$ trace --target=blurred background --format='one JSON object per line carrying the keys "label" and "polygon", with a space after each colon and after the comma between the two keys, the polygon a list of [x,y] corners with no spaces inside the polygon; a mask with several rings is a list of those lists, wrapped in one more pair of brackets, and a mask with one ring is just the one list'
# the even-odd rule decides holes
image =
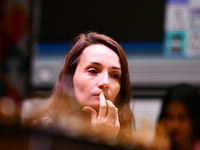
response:
{"label": "blurred background", "polygon": [[[167,88],[172,85],[183,82],[192,84],[200,91],[200,0],[153,0],[149,1],[137,0],[103,0],[99,1],[93,0],[72,0],[74,1],[62,0],[57,1],[53,0],[0,0],[0,95],[2,102],[6,99],[9,104],[11,113],[20,106],[20,116],[27,117],[35,111],[42,108],[51,93],[57,75],[67,54],[69,45],[73,38],[82,32],[89,31],[95,31],[106,34],[119,42],[124,49],[128,59],[131,81],[135,98],[135,102],[133,105],[133,110],[136,120],[136,129],[142,130],[142,122],[146,122],[153,131],[156,120],[162,103],[161,99]],[[1,106],[1,111],[5,112]],[[3,102],[2,106],[7,105]]]}

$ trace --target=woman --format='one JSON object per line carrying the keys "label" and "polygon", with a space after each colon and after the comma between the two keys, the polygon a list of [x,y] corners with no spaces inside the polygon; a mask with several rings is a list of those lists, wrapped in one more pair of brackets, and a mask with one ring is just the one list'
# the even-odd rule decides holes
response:
{"label": "woman", "polygon": [[[161,112],[159,118],[159,122],[157,130],[158,135],[160,132],[160,137],[158,140],[157,143],[158,145],[161,144],[159,149],[163,149],[167,147],[169,148],[167,149],[178,150],[199,150],[200,148],[200,143],[199,139],[200,133],[200,118],[199,120],[200,112],[200,97],[197,90],[192,86],[188,84],[178,84],[170,89],[166,94],[163,99],[163,104],[161,110]],[[165,139],[163,143],[161,142],[159,144],[159,139],[160,139],[160,142],[162,136],[164,140]],[[161,145],[165,143],[165,146]],[[165,130],[162,129],[167,129]],[[168,142],[168,146],[167,145]]]}
{"label": "woman", "polygon": [[[86,34],[81,34],[74,39],[72,47],[68,54],[58,77],[51,97],[47,106],[44,110],[42,117],[42,123],[54,126],[56,126],[64,119],[59,119],[61,115],[66,121],[62,126],[69,131],[69,127],[73,128],[72,134],[85,134],[90,136],[94,136],[101,140],[105,141],[126,143],[131,141],[132,134],[131,134],[135,124],[133,115],[130,106],[131,99],[133,98],[131,85],[129,75],[127,59],[121,46],[111,38],[105,35],[94,32],[90,32]],[[79,128],[74,124],[69,123],[72,122],[79,122]]]}

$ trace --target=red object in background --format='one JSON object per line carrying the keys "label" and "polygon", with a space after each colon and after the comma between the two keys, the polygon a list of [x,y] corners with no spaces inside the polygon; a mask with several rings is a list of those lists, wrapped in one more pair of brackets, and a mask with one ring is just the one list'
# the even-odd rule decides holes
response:
{"label": "red object in background", "polygon": [[[17,46],[18,43],[24,36],[29,31],[30,25],[30,17],[27,11],[23,8],[22,4],[16,1],[12,1],[12,5],[9,1],[4,0],[0,0],[0,91],[0,97],[3,96],[7,96],[13,99],[16,103],[20,103],[23,99],[24,95],[20,94],[18,90],[21,88],[22,89],[26,89],[26,87],[22,87],[22,85],[17,85],[18,87],[11,82],[6,73],[4,70],[5,68],[4,64],[5,58],[11,54],[16,49],[12,47],[16,47],[19,49],[21,48]],[[23,51],[20,51],[21,56],[17,56],[15,57],[20,57],[20,59],[24,57]],[[9,70],[11,68],[6,68],[7,69]],[[18,80],[17,78],[16,76],[16,80]],[[27,70],[27,68],[24,69]]]}
{"label": "red object in background", "polygon": [[14,44],[18,42],[29,29],[30,22],[29,17],[29,15],[27,13],[19,4],[15,3],[5,15],[4,18],[3,23],[3,27],[5,31],[10,38],[13,43]]}

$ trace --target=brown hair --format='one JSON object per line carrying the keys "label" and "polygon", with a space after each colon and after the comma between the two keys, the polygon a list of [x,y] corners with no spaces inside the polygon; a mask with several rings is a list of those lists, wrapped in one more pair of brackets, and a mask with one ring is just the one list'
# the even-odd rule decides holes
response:
{"label": "brown hair", "polygon": [[128,127],[129,131],[132,131],[135,127],[135,122],[133,114],[131,110],[130,105],[131,99],[133,99],[132,90],[131,84],[129,76],[128,64],[125,53],[123,49],[116,41],[109,37],[103,34],[101,34],[94,32],[90,32],[85,34],[83,33],[77,36],[72,43],[71,48],[67,56],[60,72],[57,79],[53,92],[49,105],[46,107],[45,111],[51,115],[52,111],[57,104],[59,99],[63,96],[68,97],[66,101],[66,97],[64,101],[64,103],[68,103],[70,101],[74,100],[73,78],[80,56],[85,48],[91,45],[96,44],[103,44],[108,47],[112,49],[119,57],[122,71],[121,80],[121,88],[117,97],[116,102],[115,104],[119,111],[119,116],[120,124],[121,128],[125,127],[127,129]]}

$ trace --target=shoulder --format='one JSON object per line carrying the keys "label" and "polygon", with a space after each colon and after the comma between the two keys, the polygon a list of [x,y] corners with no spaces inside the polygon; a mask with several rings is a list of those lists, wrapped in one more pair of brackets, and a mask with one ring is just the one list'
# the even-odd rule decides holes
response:
{"label": "shoulder", "polygon": [[32,128],[46,128],[50,127],[52,123],[52,119],[49,117],[45,117],[41,118],[32,120],[29,124],[28,122],[28,125],[25,125]]}
{"label": "shoulder", "polygon": [[41,119],[41,123],[43,127],[48,127],[52,125],[52,121],[53,122],[51,117],[44,117],[42,118]]}
{"label": "shoulder", "polygon": [[193,149],[195,150],[199,150],[200,148],[200,139],[196,139],[194,143],[194,145]]}

